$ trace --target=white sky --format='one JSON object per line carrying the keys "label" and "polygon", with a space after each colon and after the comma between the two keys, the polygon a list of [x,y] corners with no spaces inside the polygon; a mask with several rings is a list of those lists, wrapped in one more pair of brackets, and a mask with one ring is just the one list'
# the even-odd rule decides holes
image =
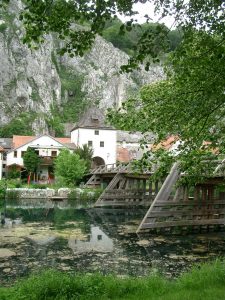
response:
{"label": "white sky", "polygon": [[[141,24],[146,22],[146,18],[143,16],[147,14],[152,20],[149,21],[151,22],[155,22],[160,21],[158,22],[163,23],[170,28],[173,24],[174,23],[174,19],[171,17],[166,17],[159,21],[160,16],[154,14],[154,7],[153,3],[149,3],[149,2],[143,4],[139,3],[133,5],[133,10],[138,12],[140,13],[136,15],[133,17],[139,21],[137,22]],[[130,18],[131,17],[126,17],[119,15],[118,16],[124,23],[124,21],[128,21]]]}

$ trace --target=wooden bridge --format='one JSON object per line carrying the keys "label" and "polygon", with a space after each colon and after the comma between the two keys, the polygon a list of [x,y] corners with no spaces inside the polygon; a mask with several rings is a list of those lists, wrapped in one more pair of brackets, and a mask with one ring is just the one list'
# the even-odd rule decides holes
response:
{"label": "wooden bridge", "polygon": [[162,181],[156,181],[152,182],[148,180],[154,173],[154,169],[150,170],[145,170],[140,173],[136,173],[132,168],[131,164],[126,165],[118,164],[113,164],[111,165],[101,166],[91,172],[91,176],[92,175],[85,185],[87,187],[98,187],[102,186],[107,185],[103,192],[95,204],[96,207],[100,207],[109,206],[113,207],[144,206],[148,206],[153,200],[155,196],[158,192],[162,184]]}
{"label": "wooden bridge", "polygon": [[107,185],[103,192],[95,204],[96,207],[127,207],[140,206],[149,208],[138,228],[137,233],[149,231],[153,232],[160,231],[166,232],[179,230],[190,231],[203,231],[225,229],[225,189],[221,189],[221,185],[225,184],[224,160],[222,161],[211,161],[209,168],[214,170],[213,175],[208,174],[204,174],[205,180],[194,186],[176,186],[177,182],[180,177],[185,175],[180,173],[178,163],[174,164],[167,177],[157,181],[150,180],[157,167],[139,173],[135,173],[130,164],[126,165],[112,165],[102,166],[92,171],[91,176],[86,185],[88,187]]}

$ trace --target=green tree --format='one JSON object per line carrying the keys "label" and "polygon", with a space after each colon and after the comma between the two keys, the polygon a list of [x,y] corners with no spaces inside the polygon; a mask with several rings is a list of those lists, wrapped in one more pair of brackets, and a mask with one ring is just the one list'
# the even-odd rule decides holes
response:
{"label": "green tree", "polygon": [[63,149],[58,156],[55,161],[55,165],[54,165],[56,177],[60,177],[64,179],[66,184],[75,184],[84,176],[86,169],[86,165],[85,160],[81,159],[78,154],[74,153],[69,153],[71,152],[67,149]]}
{"label": "green tree", "polygon": [[23,158],[24,166],[27,171],[30,175],[32,174],[36,174],[37,170],[38,167],[40,163],[40,159],[37,153],[36,153],[34,148],[28,147],[26,152],[24,154]]}
{"label": "green tree", "polygon": [[13,166],[12,166],[10,170],[9,170],[7,175],[7,179],[13,179],[20,178],[20,171],[18,170],[17,169],[15,165]]}
{"label": "green tree", "polygon": [[86,162],[86,166],[87,170],[90,170],[91,166],[92,159],[93,155],[93,149],[87,146],[89,145],[85,144],[81,147],[77,147],[75,151],[74,152],[79,155],[79,157],[85,161]]}
{"label": "green tree", "polygon": [[[158,143],[170,135],[175,135],[182,141],[176,159],[180,160],[184,168],[189,169],[193,174],[193,163],[197,167],[202,159],[211,156],[215,149],[220,153],[224,153],[225,147],[225,128],[224,124],[225,104],[224,81],[225,83],[225,66],[224,61],[225,45],[223,36],[216,35],[212,35],[201,30],[197,31],[195,30],[178,48],[169,58],[166,68],[167,79],[141,88],[140,97],[136,99],[130,99],[123,104],[123,109],[115,113],[110,112],[109,116],[112,122],[121,128],[128,130],[139,130],[143,132],[149,131],[154,132],[157,137],[155,142]],[[203,146],[206,140],[208,145]]]}

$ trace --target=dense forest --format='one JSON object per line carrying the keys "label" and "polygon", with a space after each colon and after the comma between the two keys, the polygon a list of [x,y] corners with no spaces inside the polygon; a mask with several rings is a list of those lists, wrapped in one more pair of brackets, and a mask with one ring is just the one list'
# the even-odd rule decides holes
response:
{"label": "dense forest", "polygon": [[123,31],[123,23],[117,18],[107,22],[103,31],[103,36],[106,40],[110,42],[116,47],[125,52],[129,55],[133,55],[135,49],[135,45],[137,45],[139,40],[144,32],[154,32],[158,26],[162,26],[168,32],[167,37],[167,46],[168,52],[175,50],[177,46],[178,46],[182,39],[182,31],[178,29],[171,30],[164,25],[157,23],[146,23],[141,25],[137,24],[133,25],[132,30],[128,31],[127,29]]}

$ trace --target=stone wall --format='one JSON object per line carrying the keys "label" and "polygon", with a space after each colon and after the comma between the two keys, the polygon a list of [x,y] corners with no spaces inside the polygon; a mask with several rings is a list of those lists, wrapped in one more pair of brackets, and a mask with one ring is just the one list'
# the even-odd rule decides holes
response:
{"label": "stone wall", "polygon": [[37,189],[19,188],[8,188],[7,191],[9,195],[12,191],[12,193],[16,193],[17,194],[19,199],[39,199],[50,198],[55,195],[56,191],[53,189]]}

